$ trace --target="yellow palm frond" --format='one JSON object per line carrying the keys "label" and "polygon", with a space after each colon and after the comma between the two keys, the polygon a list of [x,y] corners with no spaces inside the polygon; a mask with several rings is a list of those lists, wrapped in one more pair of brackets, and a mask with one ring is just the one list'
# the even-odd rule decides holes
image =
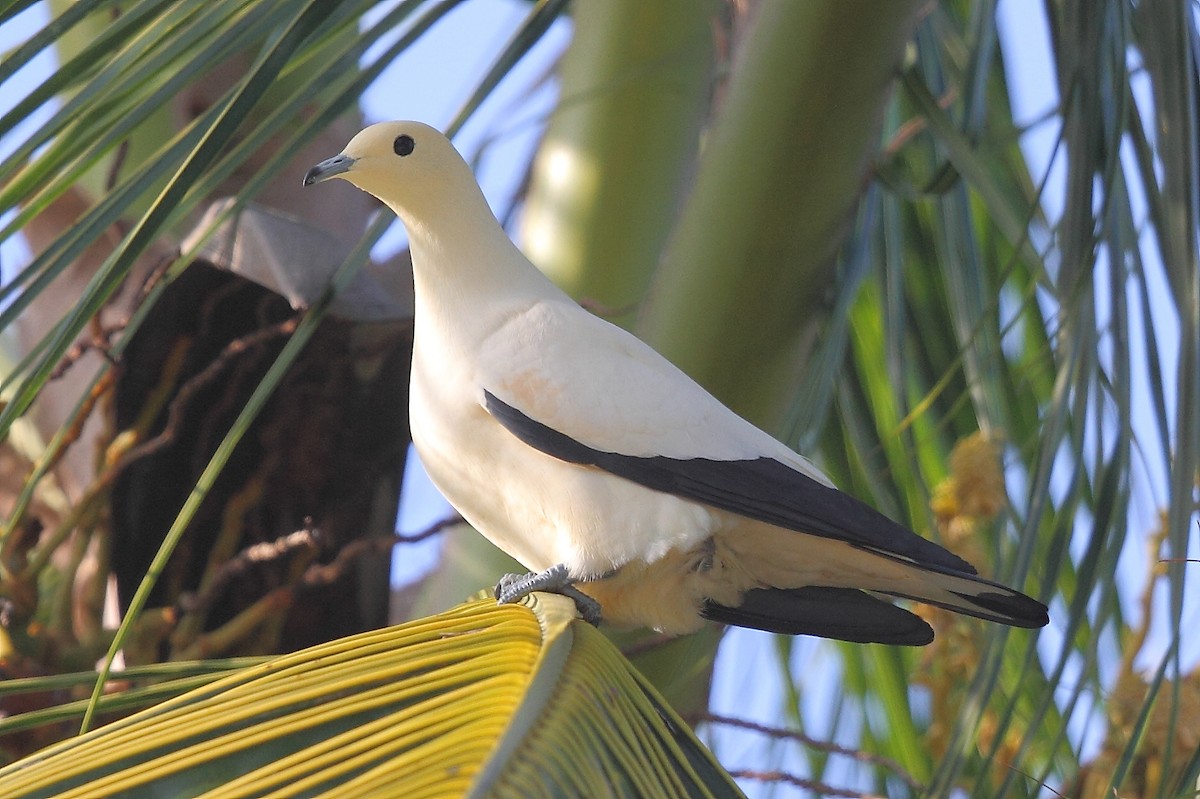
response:
{"label": "yellow palm frond", "polygon": [[570,599],[537,593],[520,605],[498,605],[490,599],[472,602],[431,617],[330,642],[262,663],[0,769],[6,796],[98,797],[183,795],[209,798],[287,796],[354,797],[514,796],[740,796],[737,787],[685,725],[600,632],[578,620]]}

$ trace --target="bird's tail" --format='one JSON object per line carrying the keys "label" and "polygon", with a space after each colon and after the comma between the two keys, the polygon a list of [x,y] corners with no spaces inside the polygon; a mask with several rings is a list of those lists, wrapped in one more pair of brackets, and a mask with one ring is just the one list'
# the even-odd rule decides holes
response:
{"label": "bird's tail", "polygon": [[[966,615],[1017,627],[1036,628],[1048,623],[1047,607],[1020,592],[966,570],[922,562],[832,539],[798,533],[755,521],[728,538],[730,553],[760,587],[771,589],[795,589],[809,586],[856,589],[872,594],[914,600]],[[798,545],[797,536],[804,540]]]}
{"label": "bird's tail", "polygon": [[1039,628],[1048,624],[1048,611],[1044,604],[1002,584],[969,573],[957,572],[938,566],[908,563],[889,555],[877,555],[900,562],[901,566],[920,575],[925,585],[915,590],[908,588],[901,590],[877,589],[879,593],[894,597],[919,601],[955,612],[1016,627]]}

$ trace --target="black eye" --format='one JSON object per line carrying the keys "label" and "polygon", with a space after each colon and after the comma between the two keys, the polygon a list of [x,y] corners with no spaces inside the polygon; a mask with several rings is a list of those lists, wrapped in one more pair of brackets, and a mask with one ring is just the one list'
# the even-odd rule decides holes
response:
{"label": "black eye", "polygon": [[406,134],[400,134],[394,141],[393,148],[395,153],[402,157],[406,156],[412,153],[415,148],[415,142],[413,138]]}

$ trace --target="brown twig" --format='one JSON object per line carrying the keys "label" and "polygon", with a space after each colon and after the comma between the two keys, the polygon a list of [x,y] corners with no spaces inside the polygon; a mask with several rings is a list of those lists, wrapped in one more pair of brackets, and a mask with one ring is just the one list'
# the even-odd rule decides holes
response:
{"label": "brown twig", "polygon": [[[92,317],[87,333],[83,335],[66,351],[49,376],[49,380],[54,381],[61,379],[66,372],[88,352],[96,351],[111,365],[117,365],[117,359],[111,352],[113,338],[127,327],[128,321],[127,316],[104,325],[100,320],[100,313]],[[139,293],[138,300],[144,299],[149,292],[150,285],[160,279],[174,261],[172,257],[160,256],[157,263],[150,272]],[[112,302],[111,296],[108,302]]]}
{"label": "brown twig", "polygon": [[778,783],[785,783],[829,797],[844,797],[848,799],[886,799],[875,794],[867,794],[847,789],[838,788],[779,770],[761,771],[751,769],[729,770],[730,775],[738,779],[750,779],[760,781]]}
{"label": "brown twig", "polygon": [[[119,437],[109,449],[114,461],[88,486],[83,500],[77,503],[52,536],[42,543],[38,553],[30,562],[29,569],[34,573],[43,568],[54,550],[63,542],[92,503],[100,499],[125,468],[136,461],[156,452],[174,440],[185,409],[194,394],[207,383],[217,378],[228,363],[251,346],[275,336],[290,334],[298,322],[298,316],[230,342],[212,362],[183,385],[170,404],[167,423],[159,434],[143,442],[126,448]],[[115,375],[110,371],[104,375],[94,388],[84,409],[74,418],[72,427],[55,453],[55,460],[50,465],[51,469],[70,445],[78,438],[95,404],[108,389]]]}
{"label": "brown twig", "polygon": [[277,337],[289,335],[295,330],[299,317],[295,316],[279,323],[266,327],[230,341],[212,361],[183,384],[169,405],[167,422],[158,434],[131,448],[113,470],[118,473],[136,461],[155,453],[174,441],[183,419],[183,415],[196,393],[221,375],[233,360],[251,348]]}
{"label": "brown twig", "polygon": [[[181,611],[192,613],[209,607],[232,580],[242,575],[253,566],[278,560],[302,548],[309,547],[315,548],[323,545],[320,530],[312,525],[311,520],[306,520],[306,527],[270,541],[252,545],[243,550],[220,566],[202,592],[182,596],[180,600]],[[386,552],[398,544],[410,544],[425,540],[463,521],[459,515],[451,515],[414,534],[396,533],[390,536],[376,536],[354,540],[342,548],[329,564],[309,564],[295,589],[302,592],[327,585],[339,579],[354,560],[367,554]]]}
{"label": "brown twig", "polygon": [[97,351],[105,360],[115,364],[115,360],[109,351],[113,336],[124,327],[124,322],[106,326],[96,325],[85,335],[78,340],[67,350],[51,372],[48,380],[53,381],[60,380],[71,367],[90,351]]}
{"label": "brown twig", "polygon": [[[70,507],[54,532],[40,541],[37,549],[26,565],[25,576],[36,575],[46,566],[58,546],[62,544],[74,529],[79,520],[94,510],[92,506],[103,498],[108,484],[98,478],[87,487],[79,501]],[[51,451],[47,463],[36,468],[28,480],[40,480],[58,465],[70,446],[82,436],[83,428],[97,402],[103,397],[114,378],[111,371],[100,378],[90,391],[78,414],[69,420],[71,426],[65,432],[59,446]],[[21,512],[9,520],[7,529],[11,530],[20,525],[30,505],[26,504],[21,508]]]}
{"label": "brown twig", "polygon": [[[134,302],[135,306],[139,305],[150,296],[155,287],[161,282],[176,262],[179,252],[159,256],[154,266],[148,271],[137,289]],[[126,324],[128,320],[124,320],[121,325]]]}
{"label": "brown twig", "polygon": [[209,607],[216,599],[228,584],[255,565],[275,561],[301,548],[318,548],[320,540],[320,532],[311,525],[311,520],[306,520],[305,527],[271,541],[258,543],[247,547],[216,569],[213,577],[200,594],[183,594],[180,599],[181,609],[188,614]]}
{"label": "brown twig", "polygon": [[434,523],[428,527],[414,534],[396,533],[390,536],[379,536],[357,539],[343,547],[329,564],[313,564],[308,567],[300,581],[299,590],[309,590],[329,584],[339,579],[353,561],[367,554],[386,552],[398,544],[410,544],[420,542],[443,532],[447,528],[464,522],[461,516],[454,514]]}
{"label": "brown twig", "polygon": [[735,727],[763,734],[778,739],[791,740],[813,749],[849,757],[859,762],[875,765],[888,770],[918,793],[924,792],[924,787],[916,780],[898,763],[890,758],[846,747],[830,742],[815,739],[798,731],[764,725],[747,720],[707,713],[699,716],[699,721]]}
{"label": "brown twig", "polygon": [[390,538],[385,538],[381,540],[390,540],[395,544],[407,544],[418,543],[434,536],[449,528],[466,522],[460,514],[453,513],[413,534],[405,534],[397,532]]}

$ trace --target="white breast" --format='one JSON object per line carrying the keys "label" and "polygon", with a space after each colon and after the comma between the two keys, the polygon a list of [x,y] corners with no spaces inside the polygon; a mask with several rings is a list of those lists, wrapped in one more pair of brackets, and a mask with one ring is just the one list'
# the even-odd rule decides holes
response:
{"label": "white breast", "polygon": [[531,570],[540,570],[564,562],[575,577],[605,574],[632,560],[654,562],[674,549],[689,549],[708,537],[716,525],[712,512],[701,505],[660,493],[596,469],[563,462],[527,446],[496,422],[478,402],[482,389],[475,385],[462,360],[450,358],[438,347],[429,345],[419,328],[415,337],[410,400],[410,417],[413,441],[432,481],[460,513],[487,538]]}

